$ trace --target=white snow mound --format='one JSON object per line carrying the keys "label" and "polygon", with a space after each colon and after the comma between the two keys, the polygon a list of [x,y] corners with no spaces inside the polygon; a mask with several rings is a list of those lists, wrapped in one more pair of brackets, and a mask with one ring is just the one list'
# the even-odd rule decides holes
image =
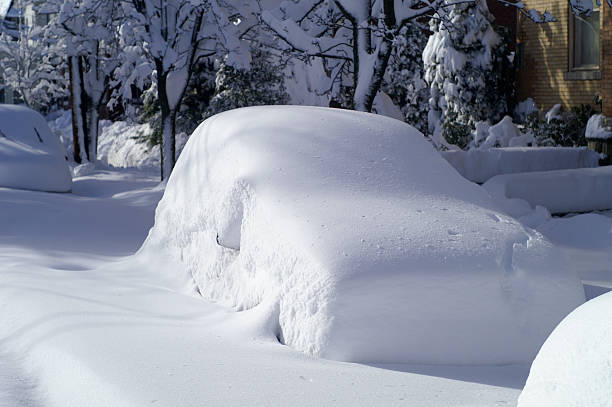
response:
{"label": "white snow mound", "polygon": [[463,176],[473,182],[483,183],[494,176],[506,174],[566,169],[589,168],[598,166],[599,154],[584,147],[510,147],[506,148],[474,149],[466,151],[446,151],[441,153],[444,158]]}
{"label": "white snow mound", "polygon": [[0,105],[0,187],[6,187],[54,192],[67,192],[71,190],[72,181],[64,149],[58,137],[52,133],[44,118],[38,113],[26,107],[11,105]]}
{"label": "white snow mound", "polygon": [[612,293],[607,293],[593,299],[581,306],[564,319],[546,341],[533,363],[527,382],[518,402],[518,407],[561,406],[589,407],[594,406],[609,406],[612,400]]}
{"label": "white snow mound", "polygon": [[534,207],[538,205],[545,207],[552,213],[586,212],[591,211],[612,209],[612,165],[603,167],[561,170],[499,175],[488,180],[483,186],[494,197],[502,201],[506,199],[523,199]]}
{"label": "white snow mound", "polygon": [[345,361],[475,364],[530,362],[549,333],[565,315],[584,301],[584,291],[575,273],[566,269],[553,247],[541,236],[498,211],[485,190],[459,176],[416,129],[400,121],[366,113],[314,107],[276,106],[232,110],[207,119],[191,136],[171,176],[156,212],[155,223],[139,255],[168,257],[191,276],[204,297],[245,310],[263,303],[277,302],[278,337],[288,345],[314,355]]}

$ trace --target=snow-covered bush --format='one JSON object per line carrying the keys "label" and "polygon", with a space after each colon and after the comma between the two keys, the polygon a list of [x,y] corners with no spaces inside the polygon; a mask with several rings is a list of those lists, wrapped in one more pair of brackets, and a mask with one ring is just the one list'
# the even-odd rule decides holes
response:
{"label": "snow-covered bush", "polygon": [[493,17],[490,13],[484,0],[480,0],[474,3],[461,3],[438,10],[437,18],[433,18],[430,23],[431,34],[423,54],[426,73],[425,78],[430,87],[430,100],[429,127],[434,136],[434,142],[441,135],[463,148],[469,144],[469,134],[466,130],[466,125],[473,129],[478,121],[488,120],[496,123],[507,113],[513,94],[513,67],[511,55],[504,36],[497,32],[493,26]]}
{"label": "snow-covered bush", "polygon": [[427,116],[429,109],[429,88],[423,78],[424,74],[422,55],[428,39],[424,34],[421,25],[409,24],[401,29],[400,34],[394,40],[395,45],[390,57],[382,88],[385,93],[390,96],[394,103],[400,107],[405,117],[405,121],[427,135]]}
{"label": "snow-covered bush", "polygon": [[273,60],[272,55],[259,45],[253,44],[251,52],[251,65],[249,69],[240,69],[227,65],[224,60],[216,73],[215,88],[215,93],[210,101],[205,118],[221,112],[242,107],[262,105],[273,105],[288,104],[289,98],[284,83],[283,69]]}
{"label": "snow-covered bush", "polygon": [[531,133],[522,133],[517,125],[514,124],[510,116],[506,116],[498,123],[492,126],[487,122],[477,122],[476,129],[473,133],[473,141],[470,147],[481,148],[520,147],[535,146],[535,139]]}
{"label": "snow-covered bush", "polygon": [[532,134],[537,144],[544,146],[584,146],[587,144],[585,136],[585,131],[589,118],[597,112],[589,105],[583,105],[573,107],[568,111],[562,112],[558,110],[553,113],[552,109],[548,112],[545,120],[541,120],[537,115],[531,115],[527,117],[524,127],[523,132]]}
{"label": "snow-covered bush", "polygon": [[525,362],[532,359],[548,334],[565,315],[585,299],[580,279],[564,265],[554,248],[542,236],[522,227],[518,222],[501,213],[484,189],[458,176],[416,129],[398,120],[367,113],[335,109],[295,106],[267,106],[230,110],[207,119],[188,140],[157,209],[155,223],[139,255],[150,261],[170,261],[172,271],[185,272],[203,296],[243,310],[260,306],[280,340],[302,351],[328,358],[351,361],[474,364]]}
{"label": "snow-covered bush", "polygon": [[563,406],[608,406],[612,400],[612,317],[612,293],[607,293],[589,301],[574,311],[563,320],[548,338],[532,364],[529,376],[518,401],[518,407]]}
{"label": "snow-covered bush", "polygon": [[540,114],[539,113],[539,110],[532,98],[528,98],[523,101],[519,102],[516,106],[514,110],[514,118],[517,123],[525,123],[528,117]]}

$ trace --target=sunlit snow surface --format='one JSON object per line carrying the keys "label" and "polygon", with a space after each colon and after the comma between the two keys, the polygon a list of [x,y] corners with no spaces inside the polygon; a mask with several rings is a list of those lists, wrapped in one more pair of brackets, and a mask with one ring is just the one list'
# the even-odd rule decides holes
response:
{"label": "sunlit snow surface", "polygon": [[0,188],[0,325],[0,407],[41,406],[271,406],[275,405],[310,406],[332,405],[349,406],[395,405],[418,406],[505,406],[514,404],[527,373],[527,366],[477,367],[386,365],[375,367],[314,359],[279,344],[267,324],[265,306],[239,313],[173,289],[174,283],[160,277],[159,270],[173,265],[146,264],[120,257],[137,250],[153,222],[153,211],[162,191],[158,186],[157,176],[129,171],[102,170],[75,180],[73,194],[52,194]]}
{"label": "sunlit snow surface", "polygon": [[[153,211],[161,195],[156,174],[103,170],[75,180],[74,194],[53,194],[0,188],[0,350],[0,407],[76,406],[267,406],[278,405],[307,406],[335,405],[346,406],[399,405],[414,406],[514,406],[527,375],[528,365],[491,367],[455,366],[379,365],[375,367],[310,358],[277,343],[272,334],[266,330],[265,307],[240,314],[172,288],[174,283],[160,277],[161,264],[138,264],[121,257],[138,249],[153,221]],[[611,246],[597,251],[574,249],[572,260],[584,270],[594,270],[605,281]],[[570,233],[578,233],[589,239],[589,229],[564,222],[563,227],[551,228],[547,235],[571,245]]]}
{"label": "sunlit snow surface", "polygon": [[577,274],[567,268],[555,249],[541,236],[500,212],[485,190],[461,177],[412,126],[378,115],[336,109],[284,106],[246,108],[226,112],[205,121],[188,141],[157,209],[155,224],[140,254],[144,261],[154,261],[158,254],[173,261],[168,275],[190,275],[204,297],[244,310],[270,302],[278,336],[287,345],[313,355],[349,362],[461,364],[528,363],[557,323],[585,299]]}

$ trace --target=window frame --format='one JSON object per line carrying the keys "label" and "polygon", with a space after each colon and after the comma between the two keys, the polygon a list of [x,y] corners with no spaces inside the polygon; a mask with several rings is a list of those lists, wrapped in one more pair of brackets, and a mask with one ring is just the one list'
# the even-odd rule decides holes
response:
{"label": "window frame", "polygon": [[[597,65],[591,65],[575,66],[575,42],[576,38],[575,25],[575,16],[570,7],[568,7],[569,16],[568,17],[568,70],[568,76],[576,76],[576,78],[566,78],[569,79],[601,79],[593,77],[582,78],[582,76],[593,76],[588,73],[599,73],[601,69],[601,62],[602,58],[601,47],[601,31],[602,15],[601,8],[595,4],[594,5],[593,12],[597,12],[599,16],[599,25],[600,29],[598,38],[599,60]],[[574,73],[577,75],[570,75]]]}

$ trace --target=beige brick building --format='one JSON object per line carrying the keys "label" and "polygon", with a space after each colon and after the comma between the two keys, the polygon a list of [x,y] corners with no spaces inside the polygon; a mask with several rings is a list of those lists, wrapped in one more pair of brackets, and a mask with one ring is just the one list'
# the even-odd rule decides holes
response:
{"label": "beige brick building", "polygon": [[537,24],[523,16],[518,16],[517,39],[517,55],[519,66],[517,81],[518,87],[518,99],[533,98],[539,108],[544,111],[550,109],[554,104],[561,103],[566,109],[581,104],[589,104],[593,106],[596,93],[602,97],[604,113],[612,117],[612,10],[605,2],[590,16],[575,16],[570,10],[568,0],[526,0],[527,8],[534,8],[541,11],[548,10],[558,21],[545,24]]}

